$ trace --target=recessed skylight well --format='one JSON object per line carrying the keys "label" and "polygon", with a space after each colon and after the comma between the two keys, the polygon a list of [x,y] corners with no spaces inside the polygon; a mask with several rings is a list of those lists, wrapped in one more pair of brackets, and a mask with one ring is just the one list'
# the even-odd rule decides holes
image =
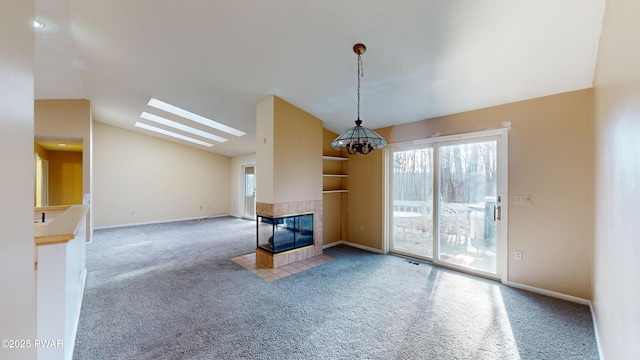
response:
{"label": "recessed skylight well", "polygon": [[208,147],[212,147],[214,145],[209,143],[189,137],[179,134],[173,132],[140,122],[135,122],[135,126],[140,128],[156,132],[165,135],[183,140],[190,142]]}
{"label": "recessed skylight well", "polygon": [[201,124],[229,134],[237,136],[241,136],[246,135],[246,133],[226,125],[220,123],[202,116],[183,109],[154,98],[151,98],[148,103],[148,105],[156,108],[176,115],[199,123]]}
{"label": "recessed skylight well", "polygon": [[224,142],[228,141],[228,139],[197,129],[184,125],[147,112],[142,112],[140,117],[160,124],[164,125],[186,132],[202,137],[210,139],[219,142]]}

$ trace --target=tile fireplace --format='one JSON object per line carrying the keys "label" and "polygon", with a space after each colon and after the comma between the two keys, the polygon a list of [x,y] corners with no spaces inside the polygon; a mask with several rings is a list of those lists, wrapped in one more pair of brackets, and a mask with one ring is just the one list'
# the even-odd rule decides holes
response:
{"label": "tile fireplace", "polygon": [[275,254],[304,247],[309,246],[314,244],[313,217],[313,213],[274,218],[266,216],[257,216],[257,248]]}
{"label": "tile fireplace", "polygon": [[256,203],[257,217],[256,226],[257,230],[256,251],[256,262],[268,267],[275,268],[318,255],[323,254],[322,247],[323,243],[322,232],[322,201],[304,201],[274,204]]}

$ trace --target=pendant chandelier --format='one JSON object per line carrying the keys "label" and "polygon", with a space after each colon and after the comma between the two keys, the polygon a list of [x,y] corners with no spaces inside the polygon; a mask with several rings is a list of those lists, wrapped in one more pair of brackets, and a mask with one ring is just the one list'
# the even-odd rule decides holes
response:
{"label": "pendant chandelier", "polygon": [[360,118],[360,78],[363,76],[361,55],[367,50],[364,44],[355,44],[353,50],[357,55],[357,119],[355,122],[356,126],[344,132],[331,142],[332,149],[339,151],[345,148],[350,155],[365,155],[377,149],[382,149],[386,147],[387,141],[373,130],[361,126],[362,122]]}

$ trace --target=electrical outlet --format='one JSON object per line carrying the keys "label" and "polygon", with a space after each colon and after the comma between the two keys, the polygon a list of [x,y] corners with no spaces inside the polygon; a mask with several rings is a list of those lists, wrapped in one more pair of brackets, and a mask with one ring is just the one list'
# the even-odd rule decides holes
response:
{"label": "electrical outlet", "polygon": [[515,195],[515,204],[520,205],[532,205],[532,196],[530,195]]}
{"label": "electrical outlet", "polygon": [[522,260],[523,255],[522,252],[523,251],[517,250],[514,251],[514,256],[515,260],[520,260],[518,261]]}

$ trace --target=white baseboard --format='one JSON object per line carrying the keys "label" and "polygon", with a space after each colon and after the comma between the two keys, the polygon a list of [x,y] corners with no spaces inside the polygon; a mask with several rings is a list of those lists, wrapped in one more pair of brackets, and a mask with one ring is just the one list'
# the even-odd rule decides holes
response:
{"label": "white baseboard", "polygon": [[363,250],[375,253],[382,254],[381,250],[357,244],[346,241],[341,240],[339,241],[333,242],[329,244],[323,245],[323,249],[324,249],[339,245],[345,245]]}
{"label": "white baseboard", "polygon": [[594,326],[594,335],[595,335],[597,350],[598,348],[599,359],[604,360],[605,358],[603,355],[602,350],[600,344],[600,340],[595,311],[593,304],[590,300],[589,302],[589,306],[591,314],[593,326]]}
{"label": "white baseboard", "polygon": [[80,277],[81,279],[79,299],[78,303],[77,316],[74,318],[73,323],[71,330],[71,334],[72,344],[65,344],[65,359],[72,359],[74,351],[75,343],[77,332],[79,325],[79,320],[80,318],[84,292],[86,283],[87,274],[87,270],[88,269],[84,268]]}
{"label": "white baseboard", "polygon": [[560,299],[572,302],[589,306],[591,302],[589,300],[565,294],[552,291],[531,286],[509,281],[508,280],[501,282],[505,285],[516,288],[544,295],[551,297]]}
{"label": "white baseboard", "polygon": [[[588,306],[592,309],[592,317],[593,315],[593,311],[590,299],[589,300],[569,295],[552,291],[531,286],[509,281],[503,281],[502,284],[512,287],[552,297]],[[339,245],[345,245],[364,250],[375,253],[383,254],[381,250],[341,240],[323,245],[323,249],[324,249]],[[595,324],[595,316],[594,318],[594,326]]]}
{"label": "white baseboard", "polygon": [[111,229],[116,228],[120,228],[134,226],[144,225],[157,224],[175,222],[184,221],[197,220],[201,220],[220,217],[232,216],[228,214],[219,214],[215,215],[200,217],[187,218],[179,219],[164,220],[156,221],[145,222],[125,224],[94,227],[94,230]]}
{"label": "white baseboard", "polygon": [[600,340],[597,322],[594,307],[592,301],[585,299],[564,294],[517,283],[508,281],[502,283],[504,284],[513,287],[548,296],[572,302],[588,306],[590,310],[593,325],[594,329],[594,333],[596,344],[600,360],[604,360],[605,358],[603,355],[602,350],[600,344]]}
{"label": "white baseboard", "polygon": [[[509,281],[504,281],[503,284],[512,287],[560,299],[580,304],[589,306],[590,311],[593,323],[597,349],[601,360],[605,359],[601,350],[599,334],[593,303],[589,300],[560,293],[531,286]],[[324,249],[339,245],[345,245],[376,253],[383,253],[378,249],[372,248],[340,240],[332,243],[323,245],[323,249]]]}
{"label": "white baseboard", "polygon": [[340,240],[327,244],[323,244],[323,249],[325,249],[339,245],[344,244],[344,241]]}

